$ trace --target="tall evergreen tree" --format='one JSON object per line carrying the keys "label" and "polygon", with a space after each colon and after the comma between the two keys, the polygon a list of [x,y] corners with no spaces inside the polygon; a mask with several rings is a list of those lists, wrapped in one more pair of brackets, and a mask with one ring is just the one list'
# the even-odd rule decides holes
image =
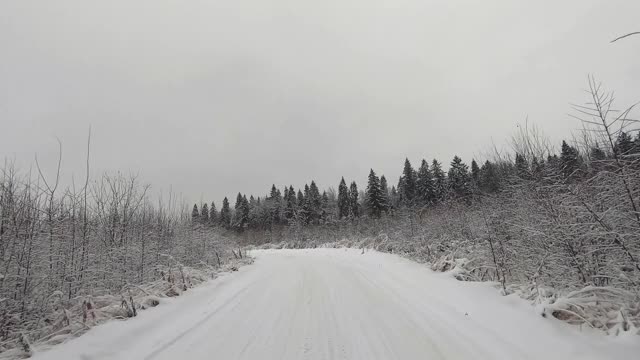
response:
{"label": "tall evergreen tree", "polygon": [[226,196],[223,200],[220,215],[220,225],[224,228],[229,228],[231,224],[231,214],[230,205],[228,200]]}
{"label": "tall evergreen tree", "polygon": [[358,199],[359,194],[358,191],[355,181],[351,183],[349,193],[350,212],[350,216],[354,218],[358,218],[360,215],[360,205]]}
{"label": "tall evergreen tree", "polygon": [[200,221],[205,224],[207,224],[209,221],[209,209],[207,203],[204,203],[201,208]]}
{"label": "tall evergreen tree", "polygon": [[250,204],[245,194],[244,196],[243,194],[241,206],[240,208],[242,217],[241,218],[241,226],[244,230],[244,227],[248,224],[249,220],[250,211],[251,209]]}
{"label": "tall evergreen tree", "polygon": [[322,213],[322,201],[320,193],[315,181],[311,181],[309,188],[309,197],[307,200],[309,204],[308,208],[309,212],[309,221],[314,223],[318,223]]}
{"label": "tall evergreen tree", "polygon": [[349,215],[350,204],[349,199],[349,191],[343,176],[338,187],[338,218],[341,219],[348,217]]}
{"label": "tall evergreen tree", "polygon": [[427,205],[433,203],[435,199],[435,189],[434,185],[433,176],[429,168],[427,161],[423,159],[420,167],[418,171],[417,181],[416,185],[417,191],[417,197],[422,205]]}
{"label": "tall evergreen tree", "polygon": [[447,194],[447,189],[446,176],[444,172],[440,163],[435,159],[433,159],[431,168],[431,172],[433,177],[434,187],[434,197],[435,201],[442,201],[446,198]]}
{"label": "tall evergreen tree", "polygon": [[471,168],[471,177],[474,187],[478,187],[479,186],[480,178],[480,169],[475,159],[472,159]]}
{"label": "tall evergreen tree", "polygon": [[329,197],[326,191],[323,191],[321,198],[321,218],[324,222],[329,216]]}
{"label": "tall evergreen tree", "polygon": [[285,200],[286,204],[285,212],[285,216],[287,220],[290,220],[294,218],[297,204],[296,198],[296,194],[294,188],[290,186]]}
{"label": "tall evergreen tree", "polygon": [[398,207],[399,205],[399,201],[400,201],[398,192],[397,191],[395,186],[392,186],[390,193],[390,197],[391,209],[392,210]]}
{"label": "tall evergreen tree", "polygon": [[194,204],[192,211],[192,222],[195,223],[200,222],[200,213],[198,209],[197,204]]}
{"label": "tall evergreen tree", "polygon": [[391,209],[391,201],[388,186],[387,181],[384,175],[383,174],[380,178],[380,187],[382,195],[383,205],[383,209],[381,209],[385,212],[389,212]]}
{"label": "tall evergreen tree", "polygon": [[416,172],[412,167],[410,161],[406,157],[405,161],[402,175],[398,185],[398,190],[401,199],[401,203],[406,206],[412,206],[416,197]]}
{"label": "tall evergreen tree", "polygon": [[382,192],[380,186],[380,181],[373,170],[371,168],[368,178],[368,182],[366,190],[366,195],[365,200],[366,208],[370,216],[376,217],[380,217],[384,209],[383,199]]}
{"label": "tall evergreen tree", "polygon": [[234,211],[232,219],[232,227],[236,229],[237,230],[241,230],[243,225],[242,222],[242,216],[243,216],[241,208],[243,203],[243,198],[241,193],[238,193],[236,199],[234,207]]}
{"label": "tall evergreen tree", "polygon": [[269,201],[269,205],[271,220],[273,224],[280,224],[282,221],[282,217],[281,215],[283,211],[282,206],[282,196],[280,190],[275,187],[275,184],[273,184],[270,193],[268,200]]}
{"label": "tall evergreen tree", "polygon": [[448,174],[448,182],[452,191],[456,196],[460,197],[464,197],[470,195],[471,191],[470,184],[470,178],[468,172],[468,166],[462,162],[461,158],[457,156],[454,156],[449,169]]}

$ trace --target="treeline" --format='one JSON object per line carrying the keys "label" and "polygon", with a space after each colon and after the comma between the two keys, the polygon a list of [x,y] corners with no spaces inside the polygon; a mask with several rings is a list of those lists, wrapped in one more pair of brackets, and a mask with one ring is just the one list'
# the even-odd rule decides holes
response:
{"label": "treeline", "polygon": [[474,159],[468,166],[459,156],[454,156],[446,173],[440,161],[433,159],[430,163],[423,158],[417,171],[412,165],[409,159],[405,159],[398,182],[389,189],[385,175],[378,176],[372,168],[364,191],[359,191],[355,180],[348,187],[344,177],[339,181],[337,193],[332,187],[320,193],[315,181],[296,191],[293,186],[285,186],[281,191],[273,184],[268,195],[255,197],[238,193],[232,210],[227,198],[223,198],[221,211],[217,211],[215,203],[194,204],[191,216],[193,223],[233,230],[240,232],[247,230],[269,230],[276,226],[300,225],[305,226],[321,225],[337,221],[357,219],[361,217],[379,218],[403,209],[424,210],[452,200],[463,200],[468,204],[481,200],[483,196],[495,194],[512,184],[514,179],[541,181],[550,178],[556,178],[566,183],[579,182],[597,173],[609,169],[604,163],[617,159],[632,159],[640,154],[640,131],[634,137],[625,131],[618,131],[609,151],[596,142],[590,145],[587,152],[581,153],[577,147],[562,141],[559,154],[551,153],[539,157],[529,150],[514,154],[513,160],[499,158],[494,161],[486,160],[480,167]]}

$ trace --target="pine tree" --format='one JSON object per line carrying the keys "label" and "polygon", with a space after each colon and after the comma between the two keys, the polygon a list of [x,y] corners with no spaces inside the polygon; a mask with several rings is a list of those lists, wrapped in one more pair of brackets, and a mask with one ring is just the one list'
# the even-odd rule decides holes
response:
{"label": "pine tree", "polygon": [[349,193],[350,212],[350,216],[353,218],[358,218],[360,215],[360,205],[358,201],[358,197],[359,195],[356,183],[355,184],[355,181],[351,183]]}
{"label": "pine tree", "polygon": [[435,189],[434,185],[433,176],[429,168],[427,161],[423,159],[420,167],[418,173],[416,186],[417,190],[417,197],[422,205],[428,205],[433,203],[435,199]]}
{"label": "pine tree", "polygon": [[204,224],[210,223],[209,222],[209,209],[207,203],[204,203],[201,208],[200,221]]}
{"label": "pine tree", "polygon": [[380,178],[380,187],[382,196],[383,204],[383,211],[388,213],[391,209],[391,202],[387,181],[384,175],[383,174]]}
{"label": "pine tree", "polygon": [[416,197],[416,172],[412,167],[410,161],[406,157],[405,161],[402,175],[398,185],[398,190],[401,199],[401,203],[406,206],[412,206]]}
{"label": "pine tree", "polygon": [[198,209],[197,204],[194,204],[192,212],[192,222],[195,223],[200,222],[200,213]]}
{"label": "pine tree", "polygon": [[349,215],[350,204],[349,199],[349,192],[343,176],[338,187],[338,218],[341,219],[348,217]]}
{"label": "pine tree", "polygon": [[368,178],[368,183],[366,191],[365,204],[370,216],[376,217],[380,217],[383,211],[384,206],[382,194],[380,186],[380,181],[373,170],[371,168]]}
{"label": "pine tree", "polygon": [[228,229],[230,227],[231,223],[231,212],[229,202],[226,196],[223,200],[222,206],[220,214],[220,225],[224,228]]}
{"label": "pine tree", "polygon": [[468,166],[462,162],[461,158],[454,156],[453,160],[452,160],[448,174],[448,181],[451,189],[456,196],[461,197],[465,197],[471,194],[470,182],[470,178],[468,172]]}
{"label": "pine tree", "polygon": [[436,202],[442,201],[446,198],[447,194],[447,189],[446,176],[444,172],[440,163],[435,159],[432,161],[431,172],[433,177],[434,185],[434,198]]}

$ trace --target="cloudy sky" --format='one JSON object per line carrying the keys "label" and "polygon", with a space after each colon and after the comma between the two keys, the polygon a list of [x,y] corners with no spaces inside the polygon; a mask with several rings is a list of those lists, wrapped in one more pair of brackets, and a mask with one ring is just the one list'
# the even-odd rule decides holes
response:
{"label": "cloudy sky", "polygon": [[569,136],[581,125],[567,116],[570,102],[585,102],[586,75],[592,74],[616,91],[622,104],[640,100],[640,35],[610,45],[611,38],[640,29],[640,1],[634,0],[438,0],[109,0],[58,0],[54,1],[4,0],[0,2],[0,155],[28,169],[36,154],[49,174],[55,166],[58,137],[63,143],[63,171],[66,179],[82,176],[87,129],[93,128],[91,161],[94,173],[117,170],[137,173],[156,190],[172,187],[192,201],[216,200],[239,191],[261,195],[273,184],[300,186],[314,178],[321,187],[336,186],[341,176],[363,184],[370,166],[395,182],[406,156],[416,164],[420,159],[437,157],[447,164],[455,153],[467,161],[482,154],[493,141],[501,145],[526,117],[555,139]]}

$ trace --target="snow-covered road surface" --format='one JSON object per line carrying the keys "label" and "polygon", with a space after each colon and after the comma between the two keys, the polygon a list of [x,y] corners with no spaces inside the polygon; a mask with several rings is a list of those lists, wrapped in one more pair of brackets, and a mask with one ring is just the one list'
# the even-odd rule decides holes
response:
{"label": "snow-covered road surface", "polygon": [[175,360],[179,359],[266,360],[341,359],[383,360],[402,359],[473,359],[509,359],[638,359],[640,347],[637,337],[615,338],[583,332],[552,319],[544,319],[526,302],[514,296],[504,297],[487,284],[457,282],[447,274],[434,273],[423,266],[393,255],[342,249],[314,249],[310,250],[270,250],[254,252],[256,263],[188,292],[180,298],[170,299],[156,308],[142,312],[137,318],[127,321],[114,321],[94,328],[81,337],[36,355],[36,359],[82,360],[115,359]]}

